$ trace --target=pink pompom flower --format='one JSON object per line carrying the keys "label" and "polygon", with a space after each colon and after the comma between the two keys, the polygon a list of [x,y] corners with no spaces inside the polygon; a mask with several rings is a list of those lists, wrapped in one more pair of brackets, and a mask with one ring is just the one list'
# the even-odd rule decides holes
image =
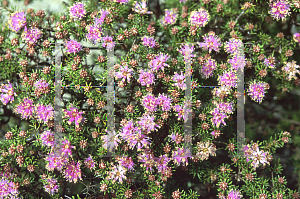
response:
{"label": "pink pompom flower", "polygon": [[120,72],[118,72],[117,71],[116,76],[118,79],[122,78],[122,82],[125,82],[126,78],[129,83],[130,81],[130,77],[131,77],[133,73],[133,69],[129,69],[127,63],[125,66],[121,66],[120,68]]}
{"label": "pink pompom flower", "polygon": [[269,14],[278,21],[280,19],[282,19],[284,21],[287,19],[285,18],[291,14],[290,9],[290,3],[286,0],[274,0],[274,1],[270,3],[271,10],[270,8],[269,13]]}
{"label": "pink pompom flower", "polygon": [[265,95],[266,91],[266,83],[262,82],[256,82],[256,80],[254,80],[254,81],[250,83],[249,88],[247,91],[249,96],[251,97],[251,99],[257,102],[261,103]]}
{"label": "pink pompom flower", "polygon": [[13,102],[14,100],[14,96],[18,96],[17,95],[14,91],[13,87],[8,79],[8,85],[6,84],[7,85],[2,84],[1,88],[0,86],[0,91],[3,93],[7,93],[5,94],[1,94],[1,100],[4,105],[6,105],[10,102]]}
{"label": "pink pompom flower", "polygon": [[18,190],[12,181],[7,180],[9,179],[2,178],[0,181],[0,198],[16,198],[19,193]]}
{"label": "pink pompom flower", "polygon": [[216,50],[214,51],[219,52],[219,48],[221,47],[222,43],[220,42],[220,38],[213,33],[208,33],[207,35],[203,36],[204,42],[199,42],[198,44],[200,47],[206,49],[204,50],[209,50],[209,52],[210,54],[212,50]]}
{"label": "pink pompom flower", "polygon": [[137,80],[142,86],[146,86],[146,84],[148,88],[151,85],[155,83],[155,77],[153,73],[151,71],[147,72],[143,70],[141,70],[141,72],[139,76],[139,79]]}
{"label": "pink pompom flower", "polygon": [[94,26],[90,25],[86,26],[86,29],[88,33],[86,34],[86,38],[95,45],[96,45],[97,41],[98,42],[100,43],[102,38],[101,35],[102,37],[102,31],[101,27]]}
{"label": "pink pompom flower", "polygon": [[53,195],[58,192],[59,187],[58,182],[55,178],[49,178],[46,180],[46,184],[44,186],[45,191],[49,193],[51,195]]}
{"label": "pink pompom flower", "polygon": [[85,159],[85,161],[84,162],[86,167],[90,169],[90,170],[95,169],[95,163],[93,159],[89,153],[89,157]]}
{"label": "pink pompom flower", "polygon": [[210,15],[209,15],[208,11],[204,10],[206,9],[201,8],[197,11],[192,11],[190,16],[189,21],[192,26],[199,27],[203,27],[207,24],[210,19]]}
{"label": "pink pompom flower", "polygon": [[69,53],[74,53],[74,54],[82,50],[82,48],[80,43],[74,40],[70,40],[65,43],[65,48],[66,46],[67,50],[66,52]]}
{"label": "pink pompom flower", "polygon": [[54,133],[52,132],[50,131],[52,130],[46,130],[48,131],[44,131],[40,136],[42,142],[42,146],[43,145],[50,147],[54,147],[55,143]]}
{"label": "pink pompom flower", "polygon": [[172,9],[165,9],[165,13],[164,17],[160,20],[160,23],[162,26],[171,25],[175,24],[178,17],[177,11],[176,11]]}
{"label": "pink pompom flower", "polygon": [[82,114],[86,113],[83,111],[78,111],[78,110],[74,105],[70,105],[70,111],[63,109],[63,111],[65,114],[66,115],[62,117],[68,117],[70,118],[68,122],[67,122],[70,126],[71,124],[71,123],[75,121],[76,128],[77,127],[79,127],[79,124],[84,121],[85,121],[85,118],[83,118]]}
{"label": "pink pompom flower", "polygon": [[7,22],[9,29],[10,29],[16,33],[23,27],[27,24],[26,20],[26,16],[24,12],[25,11],[17,11],[15,12],[10,14],[10,15]]}
{"label": "pink pompom flower", "polygon": [[23,103],[21,103],[14,108],[14,112],[18,114],[21,114],[22,119],[23,119],[27,118],[25,119],[31,118],[29,119],[33,118],[33,114],[35,113],[35,107],[33,103],[33,100],[29,99],[31,98],[26,97],[23,99]]}
{"label": "pink pompom flower", "polygon": [[37,121],[41,123],[42,121],[46,124],[49,120],[53,120],[54,116],[54,109],[50,104],[46,106],[45,106],[41,104],[37,104],[35,108],[36,115]]}
{"label": "pink pompom flower", "polygon": [[80,162],[74,163],[76,162],[72,161],[70,163],[66,165],[64,171],[63,170],[64,177],[67,181],[77,183],[78,179],[82,180],[81,174],[81,170],[80,168],[81,164]]}
{"label": "pink pompom flower", "polygon": [[152,14],[152,12],[150,11],[148,11],[147,4],[147,2],[143,0],[141,1],[143,2],[139,2],[139,3],[135,1],[134,4],[134,8],[131,9],[139,14],[143,14],[141,15],[148,14]]}
{"label": "pink pompom flower", "polygon": [[149,93],[145,96],[143,96],[142,103],[145,108],[148,112],[153,112],[157,111],[157,107],[158,103],[159,103],[157,99],[153,94]]}
{"label": "pink pompom flower", "polygon": [[70,16],[70,17],[76,20],[80,20],[81,19],[86,15],[86,11],[84,7],[84,3],[80,2],[78,2],[74,4],[69,8]]}
{"label": "pink pompom flower", "polygon": [[26,25],[24,29],[24,30],[21,36],[21,38],[30,44],[35,44],[40,37],[41,39],[41,37],[43,33],[42,31],[36,28],[33,28],[28,30]]}

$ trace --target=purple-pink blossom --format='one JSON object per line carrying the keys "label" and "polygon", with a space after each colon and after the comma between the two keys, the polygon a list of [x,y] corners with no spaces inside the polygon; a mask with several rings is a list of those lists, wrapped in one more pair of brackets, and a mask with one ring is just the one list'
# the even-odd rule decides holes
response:
{"label": "purple-pink blossom", "polygon": [[36,28],[32,28],[28,30],[26,25],[24,29],[24,30],[21,36],[21,38],[30,44],[35,44],[40,37],[41,39],[41,37],[43,33],[42,31]]}
{"label": "purple-pink blossom", "polygon": [[153,94],[150,93],[145,96],[143,96],[142,103],[146,110],[150,112],[154,112],[157,111],[158,100],[157,99]]}
{"label": "purple-pink blossom", "polygon": [[0,86],[0,91],[3,93],[7,93],[5,94],[1,94],[1,100],[4,105],[6,105],[10,102],[13,102],[14,100],[14,96],[18,96],[17,95],[14,91],[13,87],[8,79],[8,85],[6,84],[7,85],[2,84],[1,88]]}
{"label": "purple-pink blossom", "polygon": [[10,14],[10,15],[7,22],[9,29],[10,29],[16,33],[23,27],[27,24],[26,20],[26,16],[24,12],[25,11],[17,11],[15,12]]}
{"label": "purple-pink blossom", "polygon": [[219,110],[218,108],[214,108],[213,111],[209,112],[214,116],[211,119],[212,122],[216,128],[220,128],[219,127],[222,122],[223,125],[227,125],[226,124],[224,120],[224,119],[229,118],[227,117],[229,116]]}
{"label": "purple-pink blossom", "polygon": [[178,51],[184,56],[184,60],[186,63],[187,59],[186,61],[186,55],[187,57],[190,56],[190,58],[195,57],[195,56],[196,55],[192,54],[194,50],[194,46],[193,45],[183,44],[181,48],[176,50]]}
{"label": "purple-pink blossom", "polygon": [[100,27],[90,25],[86,26],[86,28],[88,33],[86,34],[86,38],[91,42],[94,44],[96,44],[98,41],[100,44],[101,40],[102,32],[102,28]]}
{"label": "purple-pink blossom", "polygon": [[65,138],[62,142],[61,151],[62,155],[71,156],[72,156],[72,152],[71,149],[74,148],[75,150],[75,146],[71,146],[71,145],[70,141]]}
{"label": "purple-pink blossom", "polygon": [[235,54],[239,53],[241,50],[241,53],[243,49],[241,49],[243,44],[241,40],[239,39],[238,39],[233,38],[229,39],[229,41],[225,43],[224,48],[226,52],[234,55]]}
{"label": "purple-pink blossom", "polygon": [[66,154],[62,154],[62,149],[61,147],[58,151],[52,152],[44,159],[49,162],[46,163],[46,169],[49,171],[54,171],[54,169],[58,169],[56,170],[61,171],[66,164],[67,164],[69,160],[69,156]]}
{"label": "purple-pink blossom", "polygon": [[154,37],[144,36],[142,39],[143,42],[141,43],[145,46],[147,46],[153,48],[155,47],[155,41]]}
{"label": "purple-pink blossom", "polygon": [[86,14],[86,11],[84,7],[84,3],[80,2],[76,2],[78,3],[74,3],[69,9],[70,15],[70,17],[76,19],[74,20],[79,20],[83,18]]}
{"label": "purple-pink blossom", "polygon": [[232,67],[232,69],[236,70],[237,71],[239,69],[244,70],[245,64],[246,66],[245,56],[240,56],[236,54],[234,54],[232,58],[233,59],[229,59],[228,63],[230,63]]}
{"label": "purple-pink blossom", "polygon": [[46,106],[41,104],[37,104],[35,108],[36,117],[37,121],[41,123],[43,121],[45,123],[46,123],[50,120],[53,120],[54,116],[54,108],[50,104]]}
{"label": "purple-pink blossom", "polygon": [[46,130],[48,131],[44,131],[40,136],[42,143],[42,145],[50,147],[54,147],[55,143],[54,133],[52,132],[50,131],[52,130]]}
{"label": "purple-pink blossom", "polygon": [[171,157],[170,159],[165,153],[164,155],[160,155],[160,157],[159,158],[155,157],[156,165],[156,166],[158,170],[158,172],[162,172],[166,170],[167,168],[167,164],[168,166],[169,161],[171,161]]}
{"label": "purple-pink blossom", "polygon": [[55,178],[50,178],[46,179],[46,184],[44,186],[45,191],[49,193],[51,195],[53,195],[58,192],[59,187],[58,182]]}
{"label": "purple-pink blossom", "polygon": [[162,111],[169,111],[171,108],[172,98],[169,97],[164,94],[159,94],[158,99],[157,97],[158,103],[158,105],[161,107]]}
{"label": "purple-pink blossom", "polygon": [[192,26],[199,27],[203,27],[207,24],[210,19],[210,15],[209,15],[208,11],[204,10],[206,9],[201,8],[197,11],[192,11],[190,16],[189,21]]}
{"label": "purple-pink blossom", "polygon": [[65,114],[65,116],[62,116],[66,118],[68,117],[70,118],[67,123],[70,125],[71,125],[71,123],[75,121],[76,128],[80,126],[78,125],[86,119],[81,115],[85,113],[82,111],[78,111],[78,109],[72,105],[70,105],[70,111],[63,109],[63,111]]}
{"label": "purple-pink blossom", "polygon": [[94,19],[94,23],[96,27],[99,27],[103,24],[106,17],[106,16],[110,15],[109,14],[108,10],[100,9],[101,10],[97,13],[100,14],[100,19],[99,17],[95,17]]}
{"label": "purple-pink blossom", "polygon": [[102,39],[101,39],[103,43],[102,44],[103,47],[106,47],[106,49],[110,49],[109,50],[113,48],[114,48],[115,44],[115,42],[114,42],[112,37],[110,36],[104,36],[106,37],[102,37]]}
{"label": "purple-pink blossom", "polygon": [[121,66],[120,68],[120,72],[116,72],[116,76],[118,79],[122,78],[122,82],[125,82],[126,78],[129,83],[130,81],[130,77],[131,77],[133,73],[133,69],[129,69],[127,63],[125,66]]}
{"label": "purple-pink blossom", "polygon": [[44,90],[44,89],[48,88],[49,84],[43,79],[41,79],[37,81],[34,83],[34,86],[38,89]]}
{"label": "purple-pink blossom", "polygon": [[80,162],[74,163],[76,162],[72,161],[70,163],[66,165],[64,171],[63,170],[64,177],[67,181],[77,183],[78,179],[82,180],[81,174],[81,170],[80,168],[81,164]]}
{"label": "purple-pink blossom", "polygon": [[153,73],[151,71],[147,72],[143,70],[141,70],[141,73],[139,75],[139,79],[137,80],[142,86],[146,86],[147,84],[147,88],[148,87],[153,84],[155,83],[155,77]]}
{"label": "purple-pink blossom", "polygon": [[177,146],[177,150],[173,151],[172,156],[172,158],[175,164],[179,165],[178,166],[182,164],[185,166],[189,165],[188,164],[188,157],[191,158],[192,156],[192,155],[189,149],[182,148],[178,148]]}
{"label": "purple-pink blossom", "polygon": [[269,59],[267,58],[264,59],[264,63],[267,67],[271,68],[275,68],[275,63],[274,65],[271,61],[270,63],[270,57]]}
{"label": "purple-pink blossom", "polygon": [[65,52],[70,53],[74,53],[74,54],[82,50],[81,44],[78,42],[74,40],[69,40],[65,45],[65,46],[67,49],[67,51]]}
{"label": "purple-pink blossom", "polygon": [[188,105],[186,104],[182,105],[184,106],[180,105],[176,104],[178,105],[173,106],[173,110],[177,112],[178,119],[179,121],[182,117],[184,121],[187,121],[188,117],[188,113],[191,112],[191,109],[186,109]]}
{"label": "purple-pink blossom", "polygon": [[300,43],[300,33],[295,33],[293,36],[294,41]]}
{"label": "purple-pink blossom", "polygon": [[[113,148],[117,149],[118,145],[121,141],[119,139],[120,134],[116,134],[116,132],[114,131],[110,132],[107,135],[101,136],[102,142],[103,140],[103,145],[101,146],[105,149],[108,149],[110,152]],[[105,131],[107,132],[107,128]]]}
{"label": "purple-pink blossom", "polygon": [[249,96],[250,96],[252,100],[257,102],[261,103],[265,95],[266,89],[266,83],[262,82],[256,82],[256,80],[254,80],[254,81],[250,83],[249,88],[247,91]]}
{"label": "purple-pink blossom", "polygon": [[227,196],[227,199],[241,199],[242,197],[242,196],[238,190],[232,190],[234,189],[230,190]]}
{"label": "purple-pink blossom", "polygon": [[2,178],[0,181],[0,197],[3,198],[13,198],[17,197],[18,193],[19,194],[18,190],[12,181],[7,180],[9,179]]}
{"label": "purple-pink blossom", "polygon": [[134,165],[135,165],[132,159],[132,157],[130,157],[123,155],[123,157],[119,158],[118,161],[120,165],[124,167],[130,171],[133,171],[134,169]]}
{"label": "purple-pink blossom", "polygon": [[290,9],[290,3],[286,0],[274,0],[274,1],[270,3],[270,7],[269,14],[278,21],[280,19],[282,19],[284,21],[287,19],[285,18],[291,14]]}
{"label": "purple-pink blossom", "polygon": [[285,63],[287,62],[283,63],[286,65],[282,67],[283,72],[287,75],[288,75],[287,78],[289,81],[293,79],[297,79],[296,73],[297,75],[297,73],[300,74],[300,71],[297,69],[299,69],[299,65],[296,64],[296,61],[292,60],[292,62],[289,62]]}
{"label": "purple-pink blossom", "polygon": [[85,159],[84,164],[85,162],[85,167],[86,167],[91,170],[94,169],[95,169],[95,163],[91,155],[89,153],[89,157]]}
{"label": "purple-pink blossom", "polygon": [[214,59],[210,59],[211,58],[207,59],[203,66],[202,67],[200,71],[201,71],[202,77],[207,79],[208,78],[213,76],[213,73],[216,68],[216,61]]}
{"label": "purple-pink blossom", "polygon": [[117,180],[120,184],[121,183],[124,181],[122,180],[128,178],[125,176],[126,170],[123,166],[119,165],[118,166],[114,166],[110,168],[110,171],[107,171],[109,175],[108,175],[106,179],[108,180],[112,180],[112,183],[115,183]]}
{"label": "purple-pink blossom", "polygon": [[135,1],[134,8],[131,9],[139,14],[152,14],[152,12],[150,11],[148,11],[147,4],[147,2],[143,0],[141,1],[143,2],[139,2],[139,3]]}
{"label": "purple-pink blossom", "polygon": [[198,45],[202,48],[206,50],[210,50],[209,51],[210,54],[212,50],[213,50],[217,52],[219,52],[219,48],[221,47],[222,43],[220,40],[221,39],[217,36],[215,36],[215,33],[208,33],[208,34],[203,36],[204,42],[199,42]]}
{"label": "purple-pink blossom", "polygon": [[160,20],[160,23],[162,26],[171,25],[175,24],[178,17],[178,16],[177,12],[172,9],[165,9],[165,13],[164,17]]}
{"label": "purple-pink blossom", "polygon": [[138,154],[138,158],[139,162],[143,162],[143,164],[141,164],[141,166],[146,168],[146,174],[147,172],[148,174],[149,170],[151,171],[149,172],[153,172],[153,167],[154,167],[156,163],[154,159],[155,159],[154,155],[150,153],[146,152],[148,151],[148,149],[144,149],[144,152],[142,154]]}
{"label": "purple-pink blossom", "polygon": [[135,136],[133,138],[130,142],[130,148],[133,149],[136,147],[137,147],[137,151],[140,151],[143,147],[146,148],[150,146],[150,138],[146,136],[143,134],[142,133],[140,129],[137,129],[137,132],[135,132]]}
{"label": "purple-pink blossom", "polygon": [[26,97],[23,99],[23,103],[21,103],[18,105],[13,109],[15,113],[20,114],[21,114],[21,118],[23,119],[27,118],[25,119],[31,118],[29,119],[33,118],[33,114],[35,113],[35,107],[33,103],[33,100],[29,99],[31,98]]}
{"label": "purple-pink blossom", "polygon": [[174,86],[176,86],[181,89],[184,90],[187,88],[185,83],[184,82],[185,78],[185,74],[184,76],[182,71],[181,70],[181,75],[177,74],[177,72],[175,72],[173,79],[174,82],[175,80]]}
{"label": "purple-pink blossom", "polygon": [[158,125],[154,122],[155,116],[156,115],[150,115],[146,114],[139,118],[141,120],[139,121],[138,122],[138,123],[143,131],[148,132],[156,130],[157,132],[157,128],[155,128],[160,126]]}
{"label": "purple-pink blossom", "polygon": [[219,85],[224,86],[222,85],[229,87],[237,87],[237,78],[236,71],[232,70],[230,71],[225,71],[222,76],[221,74],[218,78],[218,81]]}
{"label": "purple-pink blossom", "polygon": [[167,54],[160,53],[160,54],[153,59],[149,62],[149,66],[152,70],[154,72],[158,72],[158,71],[160,68],[163,72],[164,70],[164,66],[169,67],[168,63],[167,65],[166,63],[167,59],[171,57]]}

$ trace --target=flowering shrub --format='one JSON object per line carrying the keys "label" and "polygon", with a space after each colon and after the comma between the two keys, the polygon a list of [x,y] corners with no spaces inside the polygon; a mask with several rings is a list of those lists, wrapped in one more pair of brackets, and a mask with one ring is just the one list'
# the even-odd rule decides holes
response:
{"label": "flowering shrub", "polygon": [[[213,184],[219,198],[265,198],[269,197],[284,198],[299,198],[298,193],[286,187],[283,177],[279,177],[282,169],[279,160],[273,160],[272,154],[290,140],[291,134],[285,130],[269,140],[261,142],[252,142],[243,147],[245,157],[227,158],[232,162],[223,162],[223,157],[236,154],[236,133],[233,129],[236,123],[233,117],[236,110],[234,105],[241,94],[237,92],[237,71],[250,69],[249,64],[254,64],[255,76],[246,77],[247,95],[254,101],[261,104],[270,85],[263,78],[261,70],[274,74],[275,78],[280,80],[279,89],[294,87],[292,80],[298,80],[299,68],[295,61],[281,53],[299,50],[299,33],[271,38],[260,28],[242,20],[241,15],[253,17],[258,13],[269,13],[273,20],[287,19],[294,12],[299,12],[299,1],[293,4],[283,0],[264,2],[246,2],[241,6],[229,0],[215,2],[207,1],[196,3],[189,1],[174,1],[178,7],[166,9],[163,17],[153,22],[145,1],[139,3],[127,0],[102,0],[99,4],[76,2],[69,7],[68,15],[47,18],[43,11],[12,11],[6,24],[0,32],[0,44],[2,49],[7,49],[5,55],[0,57],[0,67],[17,64],[19,79],[12,84],[13,78],[1,87],[1,100],[4,105],[13,105],[13,111],[25,120],[30,120],[31,125],[29,130],[25,131],[15,127],[5,134],[5,140],[1,142],[1,198],[50,198],[73,196],[94,198],[113,193],[113,197],[122,198],[199,198],[199,194],[193,189],[188,190],[170,180],[189,175],[200,182]],[[107,63],[106,49],[122,50],[125,54],[114,66],[119,89],[115,90],[118,101],[116,111],[120,123],[112,133],[107,134],[106,123],[107,113],[103,109],[107,103],[103,91],[92,89],[90,85],[99,85],[99,81],[84,61],[90,50],[79,43],[86,38],[99,48],[101,53],[97,60],[99,66],[105,68]],[[64,100],[63,119],[61,129],[64,135],[61,141],[53,133],[54,105],[54,62],[38,71],[31,62],[41,62],[36,53],[42,51],[44,58],[52,55],[55,48],[54,43],[63,39],[66,50],[62,60],[62,69],[69,72],[62,75],[63,85],[76,85],[75,90],[66,88],[62,91],[71,93],[76,98],[71,101]],[[187,54],[191,58],[193,85],[192,101],[185,101],[182,96],[187,88],[184,72]],[[203,80],[210,80],[222,86],[211,91],[213,95],[193,86],[203,83]],[[186,112],[192,112],[193,122],[192,136],[185,133],[183,126],[188,117]],[[252,42],[253,46],[245,45],[245,56],[240,56],[240,46],[247,40]],[[114,146],[117,157],[103,157]],[[124,21],[124,16],[128,17],[125,31],[116,24]],[[272,178],[263,179],[257,174],[272,172]],[[26,53],[21,53],[19,43],[23,40]],[[87,111],[82,111],[85,102],[89,105]],[[185,148],[185,143],[192,143],[191,149]],[[194,43],[190,46],[185,44],[178,47],[177,43]],[[110,30],[114,34],[104,34],[104,30]],[[12,31],[15,40],[8,40]],[[185,175],[178,175],[181,169],[185,171]],[[51,20],[56,22],[55,28],[51,26]],[[274,178],[273,173],[278,174],[278,182]],[[163,32],[160,38],[153,34]],[[12,77],[15,71],[11,69]]]}

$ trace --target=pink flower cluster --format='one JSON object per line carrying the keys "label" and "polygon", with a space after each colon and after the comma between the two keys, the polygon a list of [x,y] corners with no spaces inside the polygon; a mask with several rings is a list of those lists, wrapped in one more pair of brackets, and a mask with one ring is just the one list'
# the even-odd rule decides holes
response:
{"label": "pink flower cluster", "polygon": [[36,28],[33,28],[28,30],[26,25],[24,29],[24,30],[21,36],[23,40],[24,40],[30,44],[35,44],[40,37],[41,39],[41,35],[44,33],[42,31]]}
{"label": "pink flower cluster", "polygon": [[199,27],[203,27],[207,24],[210,19],[210,15],[209,15],[208,11],[204,10],[206,9],[201,8],[197,11],[192,11],[190,16],[189,21],[192,26]]}
{"label": "pink flower cluster", "polygon": [[151,85],[155,83],[155,77],[153,73],[151,71],[147,72],[143,70],[141,70],[141,72],[139,76],[139,79],[137,80],[142,86],[146,86],[146,84],[148,88]]}
{"label": "pink flower cluster", "polygon": [[236,72],[239,69],[244,70],[245,64],[246,66],[245,56],[240,56],[236,54],[234,54],[232,58],[233,59],[229,59],[228,63],[230,63],[232,67],[232,70],[233,68]]}
{"label": "pink flower cluster", "polygon": [[213,76],[213,72],[216,68],[216,61],[213,59],[209,59],[211,58],[207,59],[203,66],[202,67],[200,71],[202,75],[202,77],[207,79],[208,78]]}
{"label": "pink flower cluster", "polygon": [[46,180],[46,184],[44,186],[45,191],[52,195],[53,195],[58,192],[59,186],[57,180],[54,178],[49,178]]}
{"label": "pink flower cluster", "polygon": [[143,0],[143,1],[139,3],[135,1],[134,8],[131,9],[139,14],[143,14],[141,15],[146,14],[152,14],[152,12],[150,11],[148,11],[147,6],[147,2]]}
{"label": "pink flower cluster", "polygon": [[163,71],[164,71],[164,67],[170,67],[168,66],[170,65],[166,64],[167,60],[171,57],[167,54],[160,53],[159,55],[158,55],[153,59],[149,62],[149,66],[152,70],[154,72],[158,72],[159,68],[160,69]]}
{"label": "pink flower cluster", "polygon": [[15,185],[14,182],[7,180],[9,179],[2,178],[0,181],[0,197],[3,198],[16,198],[19,193],[18,190]]}
{"label": "pink flower cluster", "polygon": [[222,85],[229,87],[237,87],[237,78],[236,71],[233,70],[229,71],[225,71],[222,76],[221,74],[218,78],[219,85],[224,86]]}
{"label": "pink flower cluster", "polygon": [[220,102],[222,103],[215,104],[218,106],[215,108],[210,112],[213,116],[211,119],[212,122],[216,128],[219,128],[220,124],[226,125],[225,121],[224,120],[230,116],[226,114],[232,114],[233,112],[233,110],[232,103]]}
{"label": "pink flower cluster", "polygon": [[70,111],[63,109],[63,111],[65,114],[66,115],[62,117],[65,118],[69,117],[70,118],[67,123],[70,125],[71,125],[71,123],[75,121],[76,128],[77,126],[78,128],[80,123],[85,121],[85,117],[84,119],[82,115],[83,114],[85,113],[82,111],[78,111],[78,110],[74,105],[70,105],[70,107],[69,105]]}
{"label": "pink flower cluster", "polygon": [[266,83],[262,82],[256,82],[256,80],[254,80],[251,84],[250,82],[249,89],[247,90],[249,97],[250,95],[251,99],[257,102],[261,103],[265,95],[266,89],[267,89],[266,87]]}
{"label": "pink flower cluster", "polygon": [[18,96],[17,95],[14,91],[13,87],[8,79],[8,85],[6,84],[7,85],[2,84],[1,88],[0,86],[0,91],[3,93],[7,93],[5,94],[1,94],[1,96],[0,97],[3,104],[6,105],[10,102],[13,102],[14,100],[14,96]]}
{"label": "pink flower cluster", "polygon": [[84,7],[84,3],[78,2],[74,4],[69,8],[70,16],[70,17],[76,20],[80,20],[81,19],[86,15],[86,11]]}
{"label": "pink flower cluster", "polygon": [[27,24],[26,20],[26,16],[24,12],[22,10],[21,12],[17,11],[15,12],[10,14],[10,15],[7,22],[9,29],[10,29],[16,33],[23,27]]}
{"label": "pink flower cluster", "polygon": [[271,10],[270,8],[269,14],[278,21],[279,19],[286,20],[286,17],[291,14],[290,10],[290,6],[289,1],[285,0],[276,0],[270,3]]}
{"label": "pink flower cluster", "polygon": [[185,74],[184,76],[182,71],[181,70],[181,75],[177,74],[177,72],[175,72],[173,79],[174,82],[175,80],[174,86],[176,86],[181,89],[184,90],[186,89],[186,84],[184,82],[185,78]]}
{"label": "pink flower cluster", "polygon": [[200,47],[206,49],[204,50],[209,50],[209,52],[210,54],[212,50],[216,50],[214,51],[219,52],[219,47],[221,47],[222,43],[221,44],[220,38],[213,33],[208,33],[208,34],[203,36],[204,40],[204,42],[199,42],[198,44]]}
{"label": "pink flower cluster", "polygon": [[122,82],[125,82],[126,78],[129,83],[130,81],[130,77],[131,77],[133,73],[133,69],[129,69],[127,63],[125,66],[121,66],[120,68],[120,72],[116,72],[116,76],[118,79],[122,78]]}
{"label": "pink flower cluster", "polygon": [[145,46],[147,46],[153,48],[155,47],[155,41],[154,37],[152,37],[144,36],[142,39],[143,43],[141,43]]}
{"label": "pink flower cluster", "polygon": [[74,53],[74,54],[82,50],[81,44],[78,42],[74,40],[68,40],[70,41],[66,42],[65,46],[67,49],[67,51],[65,52],[70,53]]}
{"label": "pink flower cluster", "polygon": [[165,13],[164,17],[160,20],[160,23],[162,26],[171,25],[175,24],[178,17],[178,16],[177,12],[172,9],[167,10],[166,8]]}
{"label": "pink flower cluster", "polygon": [[241,48],[243,44],[241,40],[239,39],[232,38],[227,42],[225,42],[224,48],[226,52],[232,54],[232,55],[237,54],[241,52],[242,52],[243,48],[242,50]]}

